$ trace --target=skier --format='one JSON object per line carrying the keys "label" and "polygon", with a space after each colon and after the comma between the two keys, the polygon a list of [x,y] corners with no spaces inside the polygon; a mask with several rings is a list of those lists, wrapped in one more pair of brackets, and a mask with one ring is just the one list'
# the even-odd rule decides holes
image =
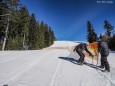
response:
{"label": "skier", "polygon": [[75,52],[76,51],[80,57],[77,63],[78,65],[82,65],[84,63],[84,59],[85,55],[83,53],[84,49],[89,55],[90,56],[94,57],[93,56],[91,53],[91,51],[90,53],[88,49],[87,48],[88,44],[84,43],[81,43],[75,47],[73,51]]}
{"label": "skier", "polygon": [[104,40],[104,38],[101,38],[101,41],[97,42],[99,43],[98,46],[98,52],[100,52],[101,56],[101,65],[98,67],[103,68],[104,68],[106,69],[101,72],[110,72],[110,68],[107,58],[109,54],[109,49],[107,44]]}

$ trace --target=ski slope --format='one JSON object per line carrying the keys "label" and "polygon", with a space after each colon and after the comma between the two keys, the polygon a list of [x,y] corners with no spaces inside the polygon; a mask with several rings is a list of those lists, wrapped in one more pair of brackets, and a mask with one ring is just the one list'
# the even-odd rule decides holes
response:
{"label": "ski slope", "polygon": [[[88,58],[86,56],[85,61],[88,64],[84,64],[81,66],[76,64],[76,62],[79,58],[78,54],[74,52],[72,52],[72,48],[70,47],[77,45],[78,43],[71,42],[67,41],[55,41],[55,43],[51,46],[52,48],[40,50],[36,50],[18,51],[0,51],[0,86],[6,85],[11,86],[115,86],[115,52],[111,52],[108,58],[109,64],[110,62],[111,72],[109,73],[102,73],[99,68],[98,70],[95,65],[92,65],[92,61]],[[65,48],[57,48],[60,47],[64,47],[65,45]]]}

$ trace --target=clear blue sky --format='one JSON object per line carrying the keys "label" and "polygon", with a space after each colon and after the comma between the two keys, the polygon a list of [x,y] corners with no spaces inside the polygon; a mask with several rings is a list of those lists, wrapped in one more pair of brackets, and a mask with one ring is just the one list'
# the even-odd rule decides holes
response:
{"label": "clear blue sky", "polygon": [[[108,20],[114,27],[115,25],[115,0],[20,0],[22,4],[26,6],[28,9],[30,14],[33,13],[35,13],[36,19],[40,21],[39,22],[43,21],[49,25],[53,30],[57,39],[60,40],[80,41],[84,41],[86,40],[87,26],[87,21],[90,20],[93,26],[95,31],[97,34],[104,33],[104,27],[103,29],[104,21],[104,20]],[[109,3],[106,1],[112,1],[112,4],[111,2]],[[104,1],[105,1],[105,3],[101,2]]]}

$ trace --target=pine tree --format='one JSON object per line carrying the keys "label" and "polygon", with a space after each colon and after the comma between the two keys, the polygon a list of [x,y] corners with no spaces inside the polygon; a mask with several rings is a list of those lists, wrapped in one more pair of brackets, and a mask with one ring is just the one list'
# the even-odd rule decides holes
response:
{"label": "pine tree", "polygon": [[52,43],[52,31],[50,26],[49,29],[49,47]]}
{"label": "pine tree", "polygon": [[[2,15],[9,14],[9,12],[11,16],[10,17],[10,22],[8,31],[7,36],[7,40],[5,48],[6,46],[5,50],[6,49],[11,45],[12,45],[12,49],[15,49],[13,48],[18,46],[19,49],[19,46],[14,44],[17,42],[15,41],[17,41],[18,44],[20,42],[18,41],[17,40],[18,40],[18,36],[17,31],[18,33],[17,29],[18,31],[18,25],[19,15],[19,11],[17,9],[13,9],[16,7],[16,5],[11,4],[14,2],[14,0],[1,0],[0,5],[1,7],[0,11],[1,9],[1,13]],[[5,25],[4,23],[6,22],[2,22],[2,26],[3,24],[5,26],[5,28],[1,28],[3,29],[2,32],[2,36],[0,37],[4,38],[5,34],[4,36],[6,29],[6,23]],[[19,3],[19,0],[15,0],[16,3],[17,1],[17,4]],[[12,39],[12,44],[10,41],[9,43],[9,39],[11,41]],[[17,5],[17,8],[19,6],[19,5]],[[15,39],[16,37],[16,40]]]}
{"label": "pine tree", "polygon": [[21,4],[20,5],[20,0],[4,0],[8,2],[7,3],[10,9],[13,10],[18,10],[18,8]]}
{"label": "pine tree", "polygon": [[54,35],[54,33],[52,29],[50,28],[52,27],[49,27],[50,37],[50,45],[52,45],[56,39]]}
{"label": "pine tree", "polygon": [[113,34],[113,36],[111,40],[111,49],[114,50],[115,50],[115,34]]}
{"label": "pine tree", "polygon": [[[19,29],[19,23],[20,17],[19,19],[20,13],[18,10],[12,10],[11,13],[10,21],[9,25],[9,29],[7,41],[6,48],[6,49],[10,48],[8,49],[21,49],[22,46],[21,45],[22,43]],[[13,47],[8,47],[11,46]],[[10,38],[10,39],[9,40],[9,38]],[[13,42],[10,42],[11,41]]]}
{"label": "pine tree", "polygon": [[98,41],[97,40],[97,35],[94,30],[92,25],[91,24],[89,20],[87,23],[87,41],[90,43]]}
{"label": "pine tree", "polygon": [[113,27],[106,19],[104,22],[104,29],[105,29],[107,34],[108,34],[109,37],[111,37],[111,33],[113,29]]}
{"label": "pine tree", "polygon": [[99,39],[102,39],[103,35],[102,37],[102,34],[100,34]]}
{"label": "pine tree", "polygon": [[30,18],[29,13],[26,7],[24,6],[22,7],[21,7],[19,11],[20,11],[20,20],[19,25],[21,26],[19,26],[21,37],[23,42],[22,46],[23,46],[27,45],[28,41],[29,28],[29,24]]}
{"label": "pine tree", "polygon": [[49,36],[49,32],[48,25],[46,23],[44,27],[45,30],[44,35],[44,39],[45,45],[43,46],[48,47],[49,45],[49,40],[50,40]]}
{"label": "pine tree", "polygon": [[43,20],[40,24],[39,33],[40,31],[40,45],[41,43],[40,47],[41,49],[45,47],[44,44],[45,46],[44,37],[45,31],[44,27],[44,23]]}
{"label": "pine tree", "polygon": [[9,7],[7,3],[9,1],[4,0],[0,0],[0,15],[8,14],[9,12]]}
{"label": "pine tree", "polygon": [[0,51],[2,49],[2,45],[4,40],[6,27],[7,23],[7,17],[5,16],[1,16],[7,14],[8,14],[9,7],[8,6],[6,2],[4,1],[6,0],[0,0]]}
{"label": "pine tree", "polygon": [[41,36],[40,25],[38,21],[37,22],[36,24],[37,26],[36,25],[38,37],[37,41],[38,47],[37,45],[38,49],[42,49],[41,44]]}
{"label": "pine tree", "polygon": [[[29,49],[41,49],[45,47],[47,47],[51,45],[55,39],[55,37],[53,31],[53,29],[52,31],[46,23],[45,25],[43,21],[39,24],[40,23],[35,21],[37,21],[34,14],[33,13],[30,17],[28,10],[25,6],[20,5],[20,0],[0,0],[0,15],[9,14],[10,12],[11,16],[10,15],[9,29],[7,35],[8,35],[7,38],[6,45],[5,49],[12,50],[21,50],[23,46],[27,44],[28,47],[29,45]],[[0,17],[0,48],[2,47],[4,36],[5,38],[5,31],[7,22],[7,18],[5,17]],[[18,7],[23,6],[20,8]]]}
{"label": "pine tree", "polygon": [[38,33],[37,29],[36,25],[37,27],[36,22],[35,15],[33,13],[30,18],[29,31],[29,37],[28,41],[29,39],[28,43],[29,41],[28,45],[29,43],[29,48],[32,49],[37,49],[38,43],[36,42],[38,39],[38,35],[37,31]]}

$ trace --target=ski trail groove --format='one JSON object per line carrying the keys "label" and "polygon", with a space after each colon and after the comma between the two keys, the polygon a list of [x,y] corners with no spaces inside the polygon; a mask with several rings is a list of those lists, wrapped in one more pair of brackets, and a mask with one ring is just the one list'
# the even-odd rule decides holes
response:
{"label": "ski trail groove", "polygon": [[57,65],[56,69],[51,80],[50,86],[53,86],[54,82],[56,78],[56,76],[58,72],[58,70],[62,62],[62,60],[59,60],[58,64]]}
{"label": "ski trail groove", "polygon": [[28,71],[39,62],[44,58],[42,57],[44,57],[52,53],[54,51],[51,51],[47,52],[47,53],[40,56],[41,58],[42,59],[38,60],[35,61],[31,63],[33,64],[31,64],[24,69],[22,69],[22,71],[18,73],[9,79],[8,80],[4,80],[0,85],[1,86],[2,86],[9,83],[11,81],[15,79],[15,80],[19,78],[19,76],[20,78],[22,74]]}
{"label": "ski trail groove", "polygon": [[99,74],[108,80],[112,86],[115,86],[115,82],[108,76],[100,71],[96,70]]}
{"label": "ski trail groove", "polygon": [[[9,59],[5,61],[1,62],[0,63],[1,64],[5,63],[18,59],[22,58],[21,57],[16,57],[18,58]],[[22,56],[23,59],[24,56],[29,54],[26,53],[25,55],[19,55]],[[30,53],[29,53],[30,56],[32,54]],[[12,54],[13,54],[13,53],[12,52]]]}
{"label": "ski trail groove", "polygon": [[[108,76],[100,71],[101,70],[95,69],[93,70],[96,75],[102,80],[106,80],[105,81],[107,84],[107,86],[111,86],[115,86],[115,82]],[[88,68],[87,69],[85,65],[86,70],[89,71],[90,71]],[[108,84],[109,84],[110,85],[108,85]]]}

